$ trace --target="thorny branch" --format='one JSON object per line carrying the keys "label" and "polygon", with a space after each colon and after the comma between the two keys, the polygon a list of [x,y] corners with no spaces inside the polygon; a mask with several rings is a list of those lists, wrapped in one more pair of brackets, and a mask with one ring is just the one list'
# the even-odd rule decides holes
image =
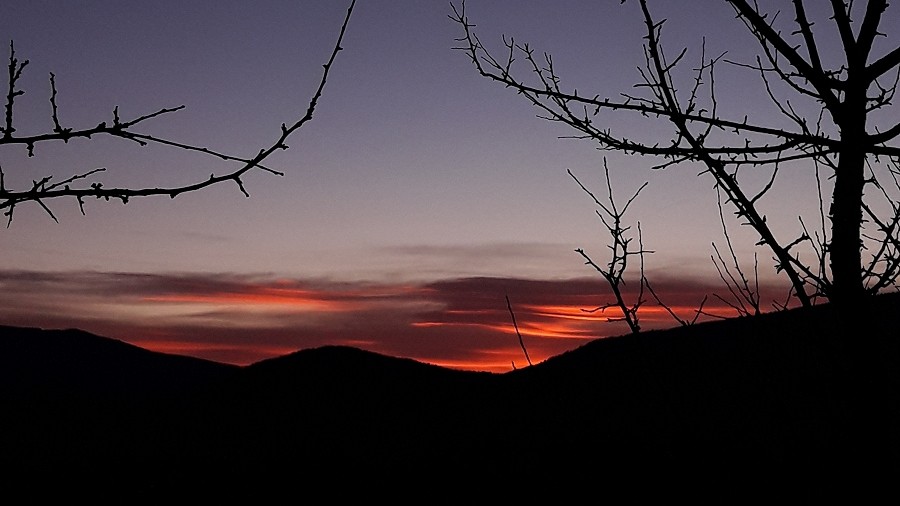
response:
{"label": "thorny branch", "polygon": [[334,46],[326,63],[317,87],[310,100],[304,114],[291,124],[282,123],[279,134],[276,139],[251,156],[235,156],[207,148],[143,133],[133,130],[149,120],[182,110],[184,106],[165,108],[127,120],[120,119],[118,107],[114,108],[112,120],[101,122],[93,127],[79,129],[63,127],[59,117],[57,100],[56,75],[50,74],[52,120],[53,124],[52,132],[26,136],[15,136],[14,117],[15,100],[25,92],[16,86],[29,60],[20,62],[11,41],[8,69],[8,86],[5,108],[5,126],[0,129],[0,145],[24,145],[29,156],[34,156],[34,147],[41,142],[61,141],[66,142],[74,138],[90,139],[95,136],[104,135],[132,141],[142,146],[157,144],[208,155],[226,162],[235,162],[239,167],[221,174],[212,174],[206,179],[182,186],[134,188],[104,187],[102,182],[96,181],[85,187],[76,187],[71,184],[103,172],[107,168],[97,168],[71,176],[58,182],[52,182],[53,176],[46,176],[25,190],[6,189],[2,168],[0,168],[0,208],[8,218],[7,227],[11,224],[16,206],[26,202],[36,202],[55,220],[57,219],[44,202],[49,199],[71,197],[75,199],[84,214],[84,198],[112,199],[127,203],[133,197],[165,195],[173,198],[181,194],[197,191],[222,182],[232,181],[244,195],[250,197],[241,178],[255,168],[280,176],[284,174],[263,164],[274,152],[288,149],[287,139],[310,121],[322,95],[331,69],[339,52],[356,0],[351,0]]}
{"label": "thorny branch", "polygon": [[[650,254],[655,252],[644,249],[641,225],[637,222],[637,232],[638,246],[636,250],[630,246],[634,238],[627,235],[631,227],[623,225],[624,214],[648,183],[644,182],[620,210],[616,204],[614,197],[607,164],[604,158],[604,169],[607,188],[606,200],[601,200],[590,190],[569,170],[567,172],[585,193],[589,195],[599,210],[595,211],[612,239],[612,243],[606,246],[611,252],[609,261],[604,267],[598,264],[582,249],[575,250],[585,260],[585,264],[594,268],[607,281],[614,295],[614,301],[595,308],[581,310],[590,313],[603,312],[611,308],[617,308],[621,313],[622,317],[608,317],[606,321],[625,321],[631,331],[636,334],[641,330],[638,311],[646,301],[644,293],[645,288],[659,305],[674,319],[683,326],[693,325],[703,313],[703,307],[707,300],[706,296],[690,321],[678,316],[671,307],[665,304],[654,290],[645,273],[645,254]],[[629,305],[626,301],[624,292],[625,282],[624,276],[628,266],[628,259],[633,256],[639,257],[639,287],[633,303]]]}
{"label": "thorny branch", "polygon": [[[640,329],[638,310],[646,301],[644,297],[644,254],[653,252],[643,248],[639,222],[638,226],[638,248],[634,250],[631,244],[634,238],[627,234],[631,228],[622,222],[628,208],[647,185],[647,181],[637,190],[620,210],[615,202],[607,164],[604,159],[604,168],[608,193],[605,201],[602,201],[592,192],[569,170],[567,172],[600,209],[595,212],[611,236],[612,243],[606,246],[610,249],[610,260],[604,267],[598,264],[582,249],[574,250],[585,259],[585,264],[594,268],[608,282],[615,300],[585,312],[603,312],[611,308],[616,308],[622,313],[622,317],[609,317],[607,321],[625,321],[632,333],[638,333]],[[625,284],[624,275],[628,267],[628,260],[636,255],[640,262],[640,285],[633,303],[627,304],[623,290]]]}
{"label": "thorny branch", "polygon": [[[759,243],[772,250],[775,270],[785,274],[791,282],[793,296],[806,307],[819,295],[830,297],[854,291],[844,269],[841,287],[832,278],[837,246],[843,245],[841,263],[854,262],[846,248],[853,248],[854,239],[843,228],[839,238],[827,233],[819,169],[828,168],[838,176],[851,170],[840,163],[860,152],[870,161],[889,160],[896,170],[900,156],[900,146],[887,144],[900,136],[900,122],[868,133],[856,117],[891,105],[900,77],[900,47],[869,63],[868,58],[886,2],[878,0],[869,1],[855,37],[847,2],[832,1],[833,19],[838,28],[847,63],[834,70],[825,67],[813,24],[802,0],[791,0],[795,30],[788,36],[776,22],[778,16],[762,13],[755,1],[725,0],[757,41],[762,55],[751,65],[723,59],[725,53],[707,58],[705,42],[701,45],[700,65],[693,69],[693,82],[686,94],[678,95],[674,70],[688,57],[684,48],[669,60],[660,41],[665,21],[656,21],[650,13],[647,0],[638,0],[645,27],[644,59],[636,94],[622,93],[615,97],[569,91],[555,70],[552,57],[504,35],[502,50],[494,54],[480,39],[466,13],[464,0],[459,6],[452,4],[451,18],[462,30],[457,49],[465,53],[480,75],[514,90],[539,110],[538,117],[567,125],[579,133],[575,137],[597,141],[599,149],[659,158],[658,170],[685,163],[700,163],[712,178],[739,221],[759,233]],[[791,242],[778,239],[760,207],[774,185],[782,166],[800,167],[803,161],[815,168],[820,211],[820,230],[810,231],[800,218],[802,233]],[[890,205],[874,206],[865,202],[857,208],[866,219],[859,223],[861,249],[870,252],[869,262],[858,269],[870,294],[894,283],[899,273],[900,222],[897,218],[898,186],[893,193],[879,192]],[[772,105],[790,122],[791,129],[755,123],[747,116],[732,119],[719,112],[715,86],[715,71],[720,61],[757,72]],[[667,120],[676,128],[671,137],[647,141],[629,138],[598,122],[602,112],[625,111],[642,118]],[[840,195],[837,188],[856,183],[833,180],[835,194],[829,214],[833,227],[852,219],[854,201]],[[761,189],[751,191],[739,169],[754,169],[769,166],[771,175]],[[805,100],[802,109],[782,96],[785,87]],[[798,251],[807,246],[817,258],[815,263],[805,263]],[[807,119],[810,102],[818,113]],[[822,128],[823,117],[832,120],[830,128]],[[748,293],[739,273],[741,291]],[[704,89],[708,92],[706,100],[699,100]],[[888,84],[879,81],[889,72]],[[889,216],[878,213],[886,207]],[[874,185],[874,173],[867,184]]]}
{"label": "thorny branch", "polygon": [[761,314],[760,294],[758,278],[758,257],[754,253],[754,281],[752,285],[740,264],[729,234],[724,215],[720,190],[717,187],[717,201],[720,221],[731,261],[731,267],[727,264],[715,243],[711,243],[716,256],[710,256],[720,277],[728,289],[734,302],[714,294],[718,299],[733,309],[741,316],[752,316]]}

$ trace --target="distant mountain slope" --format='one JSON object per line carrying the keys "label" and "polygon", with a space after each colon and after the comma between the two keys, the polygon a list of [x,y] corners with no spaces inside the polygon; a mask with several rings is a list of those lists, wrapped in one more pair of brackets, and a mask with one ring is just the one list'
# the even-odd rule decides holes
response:
{"label": "distant mountain slope", "polygon": [[185,391],[218,381],[235,372],[237,367],[184,356],[153,352],[116,340],[98,336],[78,330],[47,330],[0,326],[0,395],[33,395],[39,390],[49,395],[75,394],[94,395],[157,395]]}
{"label": "distant mountain slope", "polygon": [[[61,471],[107,476],[103,486],[164,496],[175,490],[206,491],[223,488],[241,492],[321,486],[333,478],[377,480],[386,487],[403,487],[411,478],[433,490],[479,484],[502,490],[548,483],[614,483],[621,478],[663,476],[702,481],[739,476],[865,476],[870,480],[900,473],[900,295],[891,294],[847,315],[828,305],[594,341],[538,365],[504,374],[457,371],[351,348],[331,346],[303,351],[240,368],[157,354],[80,332],[0,328],[0,391],[28,391],[33,380],[44,393],[49,387],[82,393],[56,403],[13,403],[0,434],[4,454],[25,476],[60,476]],[[80,487],[92,492],[92,481],[81,480]]]}

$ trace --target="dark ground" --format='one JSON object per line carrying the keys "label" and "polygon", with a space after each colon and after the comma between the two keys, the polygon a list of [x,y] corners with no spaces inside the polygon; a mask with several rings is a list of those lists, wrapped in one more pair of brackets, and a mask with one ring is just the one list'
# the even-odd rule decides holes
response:
{"label": "dark ground", "polygon": [[514,498],[538,487],[616,487],[623,478],[658,484],[670,480],[699,486],[736,478],[768,483],[777,480],[805,481],[862,480],[878,485],[900,478],[900,294],[880,295],[869,308],[847,314],[828,305],[595,341],[535,366],[500,375],[457,371],[344,347],[314,348],[242,368],[157,353],[82,332],[0,327],[0,401],[3,405],[1,435],[4,490],[29,490],[35,497],[60,489],[97,498],[170,497],[172,493],[240,497],[278,490],[301,493],[339,481],[346,485],[331,489],[332,499],[356,492],[359,483],[378,484],[371,492],[408,490],[412,483],[429,491],[494,489]]}

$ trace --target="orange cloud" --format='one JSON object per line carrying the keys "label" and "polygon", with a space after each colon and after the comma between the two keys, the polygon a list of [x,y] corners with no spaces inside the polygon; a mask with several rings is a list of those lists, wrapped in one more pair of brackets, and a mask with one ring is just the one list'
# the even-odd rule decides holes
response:
{"label": "orange cloud", "polygon": [[331,312],[350,311],[360,308],[360,304],[355,304],[348,301],[338,301],[318,298],[316,293],[307,291],[272,288],[261,288],[256,292],[191,294],[172,294],[142,297],[142,301],[147,302],[224,305],[251,306],[286,306],[296,309],[315,311],[327,311]]}

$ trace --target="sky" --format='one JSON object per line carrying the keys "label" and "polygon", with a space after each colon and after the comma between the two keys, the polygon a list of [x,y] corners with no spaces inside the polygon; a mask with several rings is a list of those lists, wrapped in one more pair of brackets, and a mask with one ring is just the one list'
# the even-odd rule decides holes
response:
{"label": "sky", "polygon": [[[501,372],[526,365],[522,344],[536,362],[599,338],[628,332],[614,313],[586,312],[610,301],[608,285],[574,250],[582,248],[598,261],[607,261],[608,236],[591,199],[566,172],[570,169],[588,188],[604,193],[604,158],[620,202],[648,182],[625,218],[641,225],[646,273],[663,300],[683,318],[691,319],[705,296],[709,313],[732,316],[727,290],[712,261],[712,244],[725,245],[712,181],[690,164],[653,172],[651,160],[598,151],[591,141],[561,138],[573,133],[536,117],[536,110],[513,92],[479,76],[455,40],[463,31],[450,18],[451,4],[442,0],[359,0],[312,121],[288,138],[290,149],[276,153],[266,164],[285,176],[254,170],[243,179],[250,198],[229,182],[182,196],[135,199],[126,204],[87,200],[83,216],[74,200],[47,201],[59,224],[37,205],[19,205],[8,228],[0,230],[0,324],[83,329],[152,349],[243,365],[310,347],[339,343],[450,367]],[[308,108],[350,2],[334,0],[190,1],[26,1],[0,3],[0,34],[28,64],[18,85],[26,92],[14,102],[17,134],[52,131],[48,75],[55,75],[62,126],[86,128],[111,119],[114,107],[126,118],[184,104],[185,109],[147,121],[139,131],[248,158],[270,143]],[[500,51],[504,33],[551,55],[567,86],[589,94],[633,93],[641,63],[643,31],[638,3],[615,0],[467,0],[466,11],[483,42]],[[97,138],[38,144],[31,158],[22,146],[0,146],[0,162],[8,188],[22,188],[49,174],[57,180],[103,166],[107,171],[91,181],[133,187],[186,184],[234,169],[224,161],[163,146],[140,147],[123,139]],[[700,61],[699,48],[752,62],[756,44],[724,1],[650,2],[656,16],[667,19],[663,42],[674,48],[688,47],[687,60]],[[798,215],[815,222],[818,210],[812,171],[793,166],[762,204],[783,238],[798,235]],[[735,66],[716,77],[723,114],[781,123],[752,72]],[[775,276],[768,255],[726,210],[726,222],[744,268],[751,271],[756,251],[766,307],[787,295],[787,285]],[[656,120],[622,117],[615,120],[615,129],[637,136],[667,135],[671,127]],[[646,329],[678,325],[658,304],[647,302],[640,314]],[[514,313],[522,336],[521,344],[511,321]]]}

